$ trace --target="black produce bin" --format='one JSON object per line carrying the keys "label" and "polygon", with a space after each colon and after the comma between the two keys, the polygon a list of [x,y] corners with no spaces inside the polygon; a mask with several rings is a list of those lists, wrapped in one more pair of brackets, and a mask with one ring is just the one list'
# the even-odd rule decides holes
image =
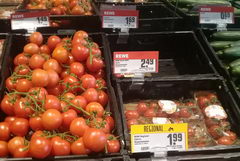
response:
{"label": "black produce bin", "polygon": [[[235,100],[236,100],[239,107],[240,109],[240,92],[238,91],[236,86],[234,82],[235,81],[231,76],[229,72],[224,66],[224,65],[221,60],[220,60],[216,54],[216,53],[212,47],[210,46],[209,41],[211,41],[211,35],[218,31],[215,29],[208,29],[200,30],[200,29],[196,31],[197,34],[199,39],[201,39],[202,45],[208,54],[209,58],[213,61],[212,62],[216,69],[222,77],[223,76],[226,80],[226,82]],[[240,29],[230,28],[228,30],[232,31],[236,30],[239,31]]]}
{"label": "black produce bin", "polygon": [[[47,33],[50,33],[60,29],[73,29],[77,30],[79,29],[84,30],[88,32],[100,32],[101,30],[101,21],[99,16],[99,12],[95,4],[93,3],[91,3],[93,8],[93,15],[50,15],[50,20],[58,22],[58,21],[62,21],[61,25],[60,27],[56,27],[46,28]],[[31,1],[29,0],[24,0],[22,4],[20,6],[18,12],[29,12],[42,11],[46,11],[46,9],[34,10],[36,9],[29,10],[31,9],[26,9],[26,5]]]}
{"label": "black produce bin", "polygon": [[[112,56],[114,51],[159,51],[159,66],[158,73],[153,73],[151,77],[180,77],[191,78],[201,76],[214,76],[218,75],[207,55],[193,31],[181,31],[177,32],[163,32],[141,33],[130,33],[129,35],[107,34],[107,42],[109,45],[109,53],[113,68]],[[112,71],[113,74],[113,69],[111,67]],[[120,40],[123,42],[118,42]]]}
{"label": "black produce bin", "polygon": [[[116,87],[120,113],[122,114],[123,123],[124,135],[126,142],[126,149],[130,150],[130,137],[129,132],[127,127],[123,104],[128,103],[133,101],[148,100],[146,99],[156,100],[163,99],[178,100],[182,98],[187,99],[193,98],[191,91],[200,91],[207,90],[216,92],[218,98],[225,110],[228,116],[228,119],[232,127],[232,131],[236,132],[239,137],[240,135],[240,129],[238,128],[240,123],[240,110],[237,105],[223,80],[219,79],[212,78],[199,80],[188,80],[166,79],[156,79],[146,78],[144,82],[140,83],[127,80],[117,80]],[[166,156],[183,156],[192,155],[193,157],[200,154],[207,155],[211,155],[220,153],[239,152],[240,148],[240,145],[232,145],[230,146],[217,146],[196,148],[192,148],[185,151],[168,151]],[[148,154],[134,153],[132,155],[134,155],[145,158]]]}
{"label": "black produce bin", "polygon": [[[91,159],[102,160],[102,158],[106,157],[110,157],[109,159],[111,160],[111,157],[114,157],[120,156],[125,154],[126,153],[124,149],[123,150],[124,144],[122,131],[122,124],[120,115],[118,111],[117,101],[116,98],[115,93],[110,81],[109,67],[106,65],[106,70],[105,68],[106,73],[107,91],[109,98],[109,102],[105,109],[107,111],[111,112],[113,117],[115,121],[115,135],[119,137],[121,148],[119,153],[108,154],[102,153],[86,156],[88,155],[72,155],[59,157],[50,158],[46,158],[46,160],[70,160],[83,159],[81,160]],[[28,36],[21,34],[12,34],[10,40],[9,38],[8,47],[1,62],[2,68],[1,73],[0,71],[1,76],[0,95],[0,99],[1,101],[6,91],[5,84],[5,80],[10,76],[14,66],[13,61],[14,57],[18,54],[22,52],[23,50],[24,45],[28,42]],[[103,40],[103,34],[101,33],[89,33],[89,37],[91,37],[93,41],[99,44],[100,48],[102,51],[104,59],[106,64],[109,64],[108,61],[109,62],[108,58],[105,53],[107,53],[105,48],[106,46]],[[1,115],[0,121],[4,121],[5,115],[1,110],[0,112],[0,117]],[[47,39],[50,35],[55,35],[53,34],[43,34],[44,40],[45,43]],[[58,34],[58,36],[62,37],[71,36],[71,35]],[[22,158],[17,160],[18,159],[12,159],[10,158],[5,160],[15,160],[19,161],[23,159]]]}
{"label": "black produce bin", "polygon": [[[161,2],[154,2],[138,3],[130,2],[118,3],[102,1],[96,1],[96,4],[100,10],[101,6],[101,5],[116,6],[124,7],[124,6],[128,7],[129,6],[136,7],[136,10],[140,11],[139,12],[139,25],[137,29],[130,29],[129,32],[147,32],[166,31],[185,30],[189,26],[184,26],[184,21],[182,17],[181,17],[176,13],[172,10],[167,7],[166,6],[166,5]],[[112,32],[114,31],[111,29],[104,29],[104,31],[108,33]],[[117,29],[114,32],[120,31]]]}

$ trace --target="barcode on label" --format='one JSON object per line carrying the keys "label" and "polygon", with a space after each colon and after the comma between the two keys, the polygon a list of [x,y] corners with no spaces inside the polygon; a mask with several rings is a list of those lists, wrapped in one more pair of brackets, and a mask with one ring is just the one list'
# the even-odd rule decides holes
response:
{"label": "barcode on label", "polygon": [[126,67],[125,69],[120,69],[121,72],[123,72],[127,71]]}
{"label": "barcode on label", "polygon": [[149,147],[141,147],[141,150],[144,151],[150,150],[149,149]]}

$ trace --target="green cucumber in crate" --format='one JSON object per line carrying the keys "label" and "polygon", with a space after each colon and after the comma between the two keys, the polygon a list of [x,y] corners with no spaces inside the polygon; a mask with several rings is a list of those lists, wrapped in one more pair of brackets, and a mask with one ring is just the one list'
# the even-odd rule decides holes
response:
{"label": "green cucumber in crate", "polygon": [[236,59],[240,58],[240,46],[234,46],[236,47],[232,47],[222,50],[221,50],[216,53],[220,58],[227,59]]}
{"label": "green cucumber in crate", "polygon": [[240,76],[240,64],[239,66],[235,66],[232,68],[231,69],[231,74],[234,76]]}
{"label": "green cucumber in crate", "polygon": [[177,3],[178,3],[179,6],[183,6],[192,7],[198,5],[209,5],[213,4],[220,5],[224,5],[231,6],[231,3],[229,1],[223,0],[200,0],[202,1],[196,0],[177,0],[172,2]]}
{"label": "green cucumber in crate", "polygon": [[228,64],[230,65],[227,65],[231,68],[233,68],[237,66],[240,66],[240,59],[237,59],[235,60]]}
{"label": "green cucumber in crate", "polygon": [[213,48],[213,49],[218,51],[219,50],[225,49],[231,47],[231,44],[235,42],[232,41],[212,41],[214,42],[210,42],[210,44]]}
{"label": "green cucumber in crate", "polygon": [[216,40],[232,41],[235,41],[240,40],[240,31],[219,31],[221,32],[217,32],[213,34],[213,39]]}

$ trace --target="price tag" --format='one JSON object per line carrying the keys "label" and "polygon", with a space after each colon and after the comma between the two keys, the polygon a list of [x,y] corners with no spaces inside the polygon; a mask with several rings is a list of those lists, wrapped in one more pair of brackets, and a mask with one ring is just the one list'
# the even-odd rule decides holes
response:
{"label": "price tag", "polygon": [[138,26],[138,21],[139,11],[135,10],[103,10],[101,11],[102,19],[102,28],[137,28]]}
{"label": "price tag", "polygon": [[49,21],[49,17],[50,13],[47,11],[42,11],[40,12],[17,12],[11,15],[11,24],[12,30],[23,29],[25,29],[32,32],[33,31],[35,31],[37,27],[45,27],[50,26]]}
{"label": "price tag", "polygon": [[124,74],[143,73],[153,73],[158,72],[158,62],[159,52],[157,51],[136,51],[132,52],[115,52],[113,53],[114,61],[114,74]]}
{"label": "price tag", "polygon": [[199,12],[200,12],[199,16],[200,14],[199,21],[200,19],[200,24],[233,24],[234,22],[234,9],[233,7],[225,6],[201,6]]}
{"label": "price tag", "polygon": [[136,125],[132,125],[131,128],[131,149],[132,153],[144,152],[148,152],[169,151],[180,151],[187,150],[188,148],[188,124],[186,123],[180,123],[178,124],[154,124]]}

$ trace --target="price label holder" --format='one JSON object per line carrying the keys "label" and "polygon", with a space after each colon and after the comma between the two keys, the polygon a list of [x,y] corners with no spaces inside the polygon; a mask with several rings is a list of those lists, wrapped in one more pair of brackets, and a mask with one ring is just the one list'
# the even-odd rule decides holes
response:
{"label": "price label holder", "polygon": [[122,75],[126,77],[134,77],[134,76],[138,77],[147,73],[157,73],[158,71],[158,67],[159,51],[120,51],[118,52],[114,52],[113,55],[114,74],[117,75]]}
{"label": "price label holder", "polygon": [[[184,151],[188,149],[188,124],[186,123],[180,123],[178,124],[154,124],[136,125],[132,125],[131,128],[131,149],[132,153],[146,152],[150,152],[157,153],[163,155],[162,153],[169,151]],[[158,156],[160,155],[155,155]]]}
{"label": "price label holder", "polygon": [[139,11],[137,9],[136,11],[136,6],[121,6],[105,5],[101,5],[100,10],[101,10],[102,24],[102,28],[109,28],[118,29],[116,28],[123,29],[138,28]]}
{"label": "price label holder", "polygon": [[226,29],[227,24],[234,24],[234,8],[230,6],[201,6],[199,9],[199,23],[202,24],[217,24],[218,31],[219,30],[226,30]]}
{"label": "price label holder", "polygon": [[30,33],[36,31],[37,28],[40,27],[46,27],[50,26],[49,19],[49,15],[50,15],[49,11],[36,11],[32,12],[17,12],[11,15],[11,26],[12,30],[25,29]]}

